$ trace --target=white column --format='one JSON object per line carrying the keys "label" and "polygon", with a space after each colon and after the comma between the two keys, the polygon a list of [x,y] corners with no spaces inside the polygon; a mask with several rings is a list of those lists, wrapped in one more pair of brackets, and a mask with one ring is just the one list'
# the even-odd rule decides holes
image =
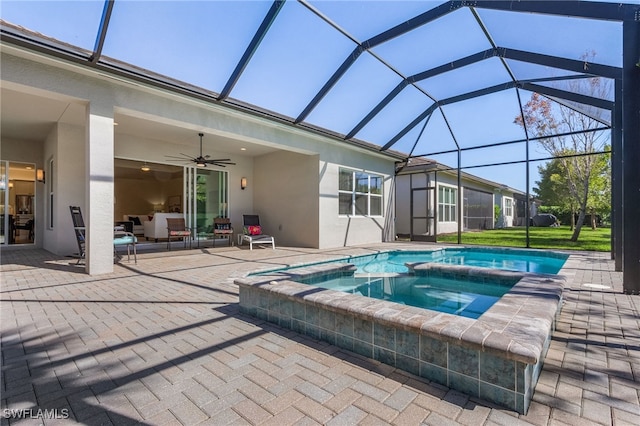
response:
{"label": "white column", "polygon": [[86,253],[86,271],[91,275],[109,273],[113,272],[113,253],[114,169],[114,128],[113,105],[99,105],[95,102],[91,102],[88,107],[86,150],[86,210],[83,214],[87,230]]}

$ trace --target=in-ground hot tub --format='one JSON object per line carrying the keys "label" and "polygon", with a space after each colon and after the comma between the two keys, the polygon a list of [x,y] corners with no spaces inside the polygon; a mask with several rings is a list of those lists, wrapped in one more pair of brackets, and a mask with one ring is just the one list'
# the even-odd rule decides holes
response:
{"label": "in-ground hot tub", "polygon": [[527,412],[561,304],[564,277],[559,276],[427,263],[410,264],[410,274],[443,277],[480,282],[514,281],[513,287],[478,319],[474,319],[323,288],[297,282],[321,277],[353,274],[355,267],[349,264],[325,263],[306,267],[249,276],[235,281],[240,287],[240,308],[242,312],[376,360],[456,390],[503,406],[523,414]]}

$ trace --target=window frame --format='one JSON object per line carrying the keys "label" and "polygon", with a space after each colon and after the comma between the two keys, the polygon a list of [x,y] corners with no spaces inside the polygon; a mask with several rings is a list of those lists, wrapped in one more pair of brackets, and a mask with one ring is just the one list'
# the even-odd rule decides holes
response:
{"label": "window frame", "polygon": [[[513,211],[514,199],[510,197],[503,197],[503,215],[506,217],[513,217]],[[507,203],[509,204],[507,207]]]}
{"label": "window frame", "polygon": [[[384,192],[384,176],[379,174],[372,173],[361,170],[339,167],[338,176],[338,215],[341,217],[384,217],[384,200],[383,196]],[[350,189],[343,188],[342,176],[346,173],[350,174],[349,182],[351,187]],[[349,212],[344,212],[342,208],[342,204],[341,200],[345,196],[349,196]],[[378,200],[379,206],[379,213],[372,214],[372,200]],[[366,211],[361,213],[359,207],[361,198],[365,196]],[[378,194],[371,189],[378,189]],[[377,184],[372,184],[374,180],[378,181]],[[366,182],[362,181],[366,178]]]}
{"label": "window frame", "polygon": [[458,199],[458,188],[454,186],[439,184],[438,187],[438,217],[437,219],[438,223],[457,223],[457,219],[458,213],[457,209]]}

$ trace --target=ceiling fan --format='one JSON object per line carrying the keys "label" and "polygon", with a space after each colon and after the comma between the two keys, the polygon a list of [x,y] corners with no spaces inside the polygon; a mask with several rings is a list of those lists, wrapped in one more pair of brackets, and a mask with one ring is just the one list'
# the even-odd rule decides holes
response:
{"label": "ceiling fan", "polygon": [[209,164],[221,167],[225,167],[227,165],[235,165],[235,163],[231,162],[230,159],[210,159],[210,156],[208,155],[203,156],[202,151],[202,143],[203,133],[199,133],[200,141],[200,153],[198,157],[193,157],[183,153],[180,153],[181,156],[173,156],[167,155],[166,157],[171,161],[186,161],[195,163],[197,167],[205,167]]}

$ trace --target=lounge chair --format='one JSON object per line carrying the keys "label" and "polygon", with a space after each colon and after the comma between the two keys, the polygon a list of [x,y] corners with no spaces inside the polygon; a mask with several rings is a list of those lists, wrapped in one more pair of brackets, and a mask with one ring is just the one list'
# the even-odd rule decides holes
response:
{"label": "lounge chair", "polygon": [[269,235],[263,234],[258,215],[243,215],[243,224],[244,222],[242,238],[241,242],[248,241],[251,251],[253,248],[253,244],[271,244],[273,249],[275,249],[275,245],[274,238]]}

